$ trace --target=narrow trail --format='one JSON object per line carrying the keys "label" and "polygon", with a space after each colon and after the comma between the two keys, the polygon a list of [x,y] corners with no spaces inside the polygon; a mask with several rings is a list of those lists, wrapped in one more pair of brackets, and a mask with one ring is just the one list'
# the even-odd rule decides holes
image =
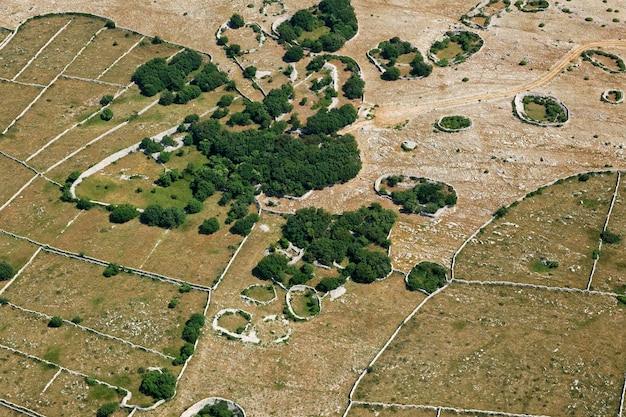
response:
{"label": "narrow trail", "polygon": [[[495,100],[510,97],[521,92],[531,90],[539,87],[547,83],[553,79],[558,75],[571,63],[569,62],[579,56],[584,50],[602,47],[626,47],[626,40],[609,40],[603,41],[593,42],[578,46],[562,57],[550,70],[540,77],[535,80],[522,85],[499,91],[489,92],[464,97],[460,97],[430,102],[418,105],[390,104],[382,104],[376,111],[375,125],[386,126],[390,124],[398,123],[411,118],[416,114],[434,109],[440,109],[460,106],[485,101]],[[349,129],[351,131],[356,129],[369,122],[362,122],[356,124]]]}

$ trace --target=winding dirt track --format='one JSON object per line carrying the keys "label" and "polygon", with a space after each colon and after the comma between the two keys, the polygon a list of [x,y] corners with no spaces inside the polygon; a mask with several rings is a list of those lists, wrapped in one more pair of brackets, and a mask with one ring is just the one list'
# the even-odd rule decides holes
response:
{"label": "winding dirt track", "polygon": [[[571,61],[581,54],[584,50],[601,47],[622,47],[626,46],[626,40],[610,40],[589,43],[577,47],[565,55],[547,72],[539,78],[531,82],[505,90],[493,92],[488,92],[465,97],[461,97],[411,106],[396,104],[398,105],[382,105],[376,111],[375,125],[386,126],[404,121],[411,118],[418,113],[436,108],[437,109],[453,107],[484,101],[511,97],[521,92],[531,90],[549,82],[568,66]],[[360,122],[341,132],[342,133],[347,133],[365,125],[370,125],[372,122]]]}

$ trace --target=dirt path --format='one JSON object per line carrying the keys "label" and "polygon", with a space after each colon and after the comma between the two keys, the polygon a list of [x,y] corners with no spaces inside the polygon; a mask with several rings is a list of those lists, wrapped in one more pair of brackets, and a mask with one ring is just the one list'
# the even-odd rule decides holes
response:
{"label": "dirt path", "polygon": [[[626,46],[626,40],[611,40],[588,43],[577,47],[565,55],[544,75],[533,81],[519,86],[504,90],[477,94],[472,96],[453,98],[440,101],[435,101],[413,106],[396,104],[392,105],[382,105],[376,112],[375,124],[379,126],[387,126],[397,124],[409,119],[418,113],[428,110],[455,107],[484,101],[495,100],[513,96],[521,92],[531,90],[539,87],[549,82],[564,70],[571,63],[569,62],[579,56],[584,50],[601,47],[622,47]],[[362,122],[354,125],[341,133],[348,133],[370,122]]]}

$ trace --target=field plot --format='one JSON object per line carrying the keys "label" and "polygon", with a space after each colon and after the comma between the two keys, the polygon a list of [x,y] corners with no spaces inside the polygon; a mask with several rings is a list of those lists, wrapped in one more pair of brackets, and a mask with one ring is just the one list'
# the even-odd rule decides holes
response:
{"label": "field plot", "polygon": [[[14,271],[17,271],[30,259],[37,249],[38,247],[23,240],[22,240],[11,237],[4,234],[0,234],[0,260],[7,262],[12,266]],[[4,281],[0,286],[1,288],[8,283]]]}
{"label": "field plot", "polygon": [[348,413],[348,417],[435,417],[438,415],[436,411],[432,410],[417,409],[415,408],[404,409],[397,407],[387,407],[371,405],[354,404]]}
{"label": "field plot", "polygon": [[626,343],[626,335],[615,331],[624,325],[623,307],[612,297],[607,297],[508,287],[453,285],[429,301],[403,329],[362,381],[355,394],[357,401],[416,404],[543,415],[617,415],[625,367],[625,352],[611,347]]}
{"label": "field plot", "polygon": [[455,272],[455,278],[468,280],[520,282],[558,287],[586,288],[593,261],[593,253],[597,246],[615,185],[616,175],[612,173],[591,176],[586,182],[574,177],[544,189],[540,194],[529,197],[509,209],[503,217],[492,222],[468,244],[458,256]]}
{"label": "field plot", "polygon": [[0,223],[4,229],[22,236],[27,236],[42,243],[49,243],[60,234],[77,214],[76,210],[73,205],[61,202],[59,198],[61,193],[57,186],[41,178],[36,178],[13,202],[0,212]]}
{"label": "field plot", "polygon": [[151,59],[156,58],[168,58],[178,52],[182,48],[164,43],[156,44],[152,44],[149,39],[143,39],[138,46],[120,60],[103,75],[100,80],[106,82],[122,84],[128,84],[130,81],[130,77],[138,66]]}
{"label": "field plot", "polygon": [[12,32],[11,30],[3,27],[0,27],[0,42],[1,42],[9,36]]}
{"label": "field plot", "polygon": [[82,17],[78,18],[74,18],[70,24],[50,43],[41,52],[16,79],[18,82],[33,83],[48,85],[72,60],[76,55],[89,41],[96,32],[105,25],[103,19],[93,17]]}
{"label": "field plot", "polygon": [[2,186],[0,189],[0,206],[4,204],[10,198],[26,183],[36,174],[22,165],[6,157],[2,156],[0,159],[0,174],[4,180]]}
{"label": "field plot", "polygon": [[[67,75],[81,77],[91,79],[95,79],[138,42],[142,39],[142,36],[126,30],[114,28],[116,29],[108,29],[99,33],[96,37],[70,66],[65,72]],[[122,84],[127,84],[127,81]]]}
{"label": "field plot", "polygon": [[[179,286],[123,273],[107,279],[102,275],[103,267],[43,252],[29,266],[4,294],[14,304],[52,316],[58,316],[70,321],[79,316],[81,325],[127,340],[139,345],[176,356],[184,341],[180,337],[180,331],[191,314],[203,311],[206,300],[206,294],[195,291],[186,293],[179,293]],[[178,300],[175,308],[168,308],[168,303],[174,299]]]}
{"label": "field plot", "polygon": [[[285,53],[285,48],[274,39],[268,37],[260,48],[238,58],[239,61],[244,68],[252,65],[257,68],[257,76],[255,80],[266,93],[273,88],[278,88],[290,80],[283,72],[288,66],[281,58]],[[298,76],[304,78],[305,72],[298,71]],[[294,67],[298,67],[298,63],[291,63]],[[245,82],[242,76],[242,82]],[[229,37],[229,42],[232,43]]]}
{"label": "field plot", "polygon": [[0,54],[0,77],[11,79],[21,70],[50,39],[54,35],[69,22],[72,20],[72,16],[66,15],[48,16],[47,17],[30,19],[20,27],[18,32],[2,50]]}
{"label": "field plot", "polygon": [[[41,91],[38,87],[30,86],[24,86],[4,81],[0,81],[0,95],[3,105],[0,114],[0,131],[2,131],[12,122]],[[0,139],[0,148],[4,146],[4,141]]]}
{"label": "field plot", "polygon": [[592,289],[604,291],[609,291],[622,294],[626,293],[626,260],[625,256],[626,244],[624,240],[626,237],[626,202],[624,199],[626,196],[626,190],[622,176],[618,192],[607,228],[609,232],[615,233],[621,237],[621,241],[614,243],[603,243],[591,286]]}
{"label": "field plot", "polygon": [[[135,143],[139,143],[144,137],[150,137],[176,126],[180,124],[188,114],[195,113],[200,114],[214,107],[220,95],[215,92],[191,101],[186,105],[172,105],[167,107],[156,105],[139,116],[130,114],[130,122],[88,147],[72,158],[50,171],[51,177],[59,181],[64,181],[68,174],[73,171],[82,171],[99,162],[110,155]],[[158,99],[136,96],[129,101],[146,103],[140,110]],[[100,126],[101,120],[97,117],[92,120],[95,125]],[[51,147],[50,152],[60,153],[60,149]],[[82,136],[86,139],[93,140],[98,136]],[[91,119],[86,125],[92,124]],[[68,140],[64,137],[64,143]]]}
{"label": "field plot", "polygon": [[[48,382],[56,373],[57,369],[13,353],[4,349],[0,349],[0,383],[3,387],[0,397],[14,403],[29,407],[35,404],[38,397]],[[4,306],[0,311],[4,311]],[[8,324],[3,323],[3,327]],[[0,405],[0,410],[4,409]]]}
{"label": "field plot", "polygon": [[[123,343],[92,334],[88,332],[67,324],[59,328],[47,327],[48,320],[29,313],[25,313],[7,306],[1,306],[0,313],[3,325],[0,329],[0,343],[10,347],[82,373],[130,390],[133,394],[133,401],[145,402],[146,398],[138,393],[141,376],[137,371],[139,367],[171,367],[170,361],[157,355],[133,348]],[[29,329],[27,335],[22,329]]]}
{"label": "field plot", "polygon": [[2,148],[8,153],[20,159],[25,159],[60,133],[74,124],[84,119],[89,115],[100,108],[99,101],[103,95],[116,93],[116,88],[82,81],[67,79],[59,79],[44,94],[30,110],[11,127],[2,140]]}
{"label": "field plot", "polygon": [[[48,417],[75,416],[89,416],[96,415],[97,409],[107,403],[113,402],[118,403],[123,399],[115,390],[98,384],[90,386],[86,383],[84,378],[72,375],[63,371],[55,379],[45,392],[40,394],[39,399],[31,408],[43,414]],[[121,417],[127,415],[126,411],[119,410],[110,416],[114,417]]]}

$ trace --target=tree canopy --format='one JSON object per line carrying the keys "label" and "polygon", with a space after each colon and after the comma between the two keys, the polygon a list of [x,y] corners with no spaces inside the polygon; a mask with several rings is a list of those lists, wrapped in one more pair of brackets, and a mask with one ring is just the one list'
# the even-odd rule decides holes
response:
{"label": "tree canopy", "polygon": [[168,370],[166,369],[162,371],[154,370],[145,372],[142,376],[142,381],[138,391],[144,394],[153,397],[155,400],[168,399],[174,396],[176,384],[176,377]]}
{"label": "tree canopy", "polygon": [[0,281],[5,281],[10,279],[13,277],[14,273],[13,267],[8,263],[5,261],[0,261]]}

